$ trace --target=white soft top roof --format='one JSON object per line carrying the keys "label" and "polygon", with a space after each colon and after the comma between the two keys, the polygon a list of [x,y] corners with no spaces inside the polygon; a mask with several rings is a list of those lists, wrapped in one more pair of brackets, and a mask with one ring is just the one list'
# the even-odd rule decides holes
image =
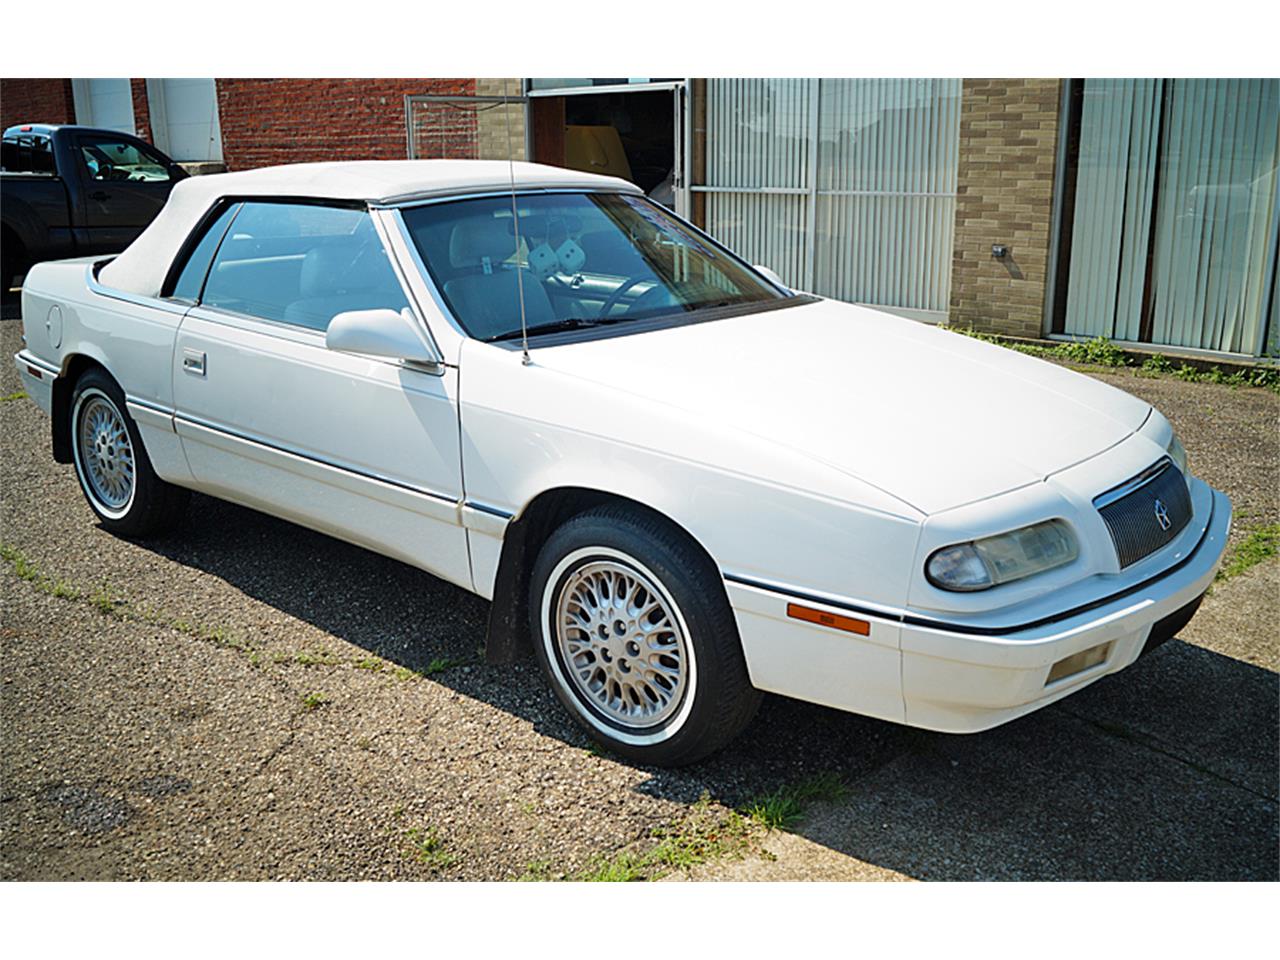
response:
{"label": "white soft top roof", "polygon": [[406,160],[325,162],[277,166],[239,172],[191,177],[176,184],[162,212],[125,251],[99,272],[103,285],[143,296],[158,296],[174,256],[209,209],[223,197],[312,198],[387,204],[441,196],[507,189],[514,175],[516,189],[578,189],[641,192],[638,187],[621,179],[526,162],[467,160]]}

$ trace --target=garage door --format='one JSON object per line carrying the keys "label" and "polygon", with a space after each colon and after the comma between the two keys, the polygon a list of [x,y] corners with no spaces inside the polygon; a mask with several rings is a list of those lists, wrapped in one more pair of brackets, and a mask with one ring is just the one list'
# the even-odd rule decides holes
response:
{"label": "garage door", "polygon": [[130,83],[128,78],[73,79],[73,92],[76,111],[76,123],[115,130],[131,134],[135,134],[135,122]]}
{"label": "garage door", "polygon": [[213,78],[162,78],[147,80],[147,90],[155,145],[179,162],[220,162],[223,158],[217,106],[215,82]]}

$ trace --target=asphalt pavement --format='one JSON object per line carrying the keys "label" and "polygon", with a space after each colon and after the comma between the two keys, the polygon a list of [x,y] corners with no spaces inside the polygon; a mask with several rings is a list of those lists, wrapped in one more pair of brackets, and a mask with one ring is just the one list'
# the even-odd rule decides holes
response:
{"label": "asphalt pavement", "polygon": [[[1034,715],[983,734],[963,737],[927,733],[771,696],[739,742],[700,766],[675,772],[641,768],[598,753],[557,704],[532,662],[492,668],[478,659],[488,605],[469,594],[404,565],[240,507],[196,495],[182,532],[162,542],[128,543],[99,529],[69,468],[51,459],[47,419],[25,398],[11,360],[21,333],[11,307],[0,322],[0,599],[0,877],[7,879],[551,879],[576,877],[684,821],[705,794],[718,811],[826,775],[844,785],[838,796],[813,801],[788,831],[745,826],[752,839],[734,854],[666,873],[672,879],[1278,879],[1280,560],[1273,558],[1214,588],[1188,629],[1136,665]],[[1233,545],[1258,526],[1280,520],[1280,398],[1270,391],[1138,377],[1123,371],[1098,375],[1159,404],[1183,437],[1196,472],[1234,497],[1238,520]]]}

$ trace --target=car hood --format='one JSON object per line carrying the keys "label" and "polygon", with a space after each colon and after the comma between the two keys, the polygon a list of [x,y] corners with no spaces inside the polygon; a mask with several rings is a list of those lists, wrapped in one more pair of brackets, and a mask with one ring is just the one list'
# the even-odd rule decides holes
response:
{"label": "car hood", "polygon": [[1035,482],[1104,451],[1137,430],[1151,412],[1149,404],[1086,376],[1001,347],[864,307],[823,300],[778,310],[536,350],[537,364],[641,397],[728,430],[746,432],[866,482],[928,515]]}

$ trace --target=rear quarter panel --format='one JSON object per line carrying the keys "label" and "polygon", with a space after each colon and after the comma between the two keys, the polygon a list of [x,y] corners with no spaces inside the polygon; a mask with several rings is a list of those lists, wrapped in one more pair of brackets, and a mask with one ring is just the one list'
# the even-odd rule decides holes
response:
{"label": "rear quarter panel", "polygon": [[[123,389],[157,475],[173,482],[189,482],[191,478],[170,418],[164,411],[172,411],[172,372],[174,343],[184,307],[120,298],[90,288],[91,257],[35,265],[28,275],[22,294],[22,317],[28,350],[68,375],[82,357],[103,367]],[[48,318],[55,309],[61,320],[61,338],[56,337]]]}

